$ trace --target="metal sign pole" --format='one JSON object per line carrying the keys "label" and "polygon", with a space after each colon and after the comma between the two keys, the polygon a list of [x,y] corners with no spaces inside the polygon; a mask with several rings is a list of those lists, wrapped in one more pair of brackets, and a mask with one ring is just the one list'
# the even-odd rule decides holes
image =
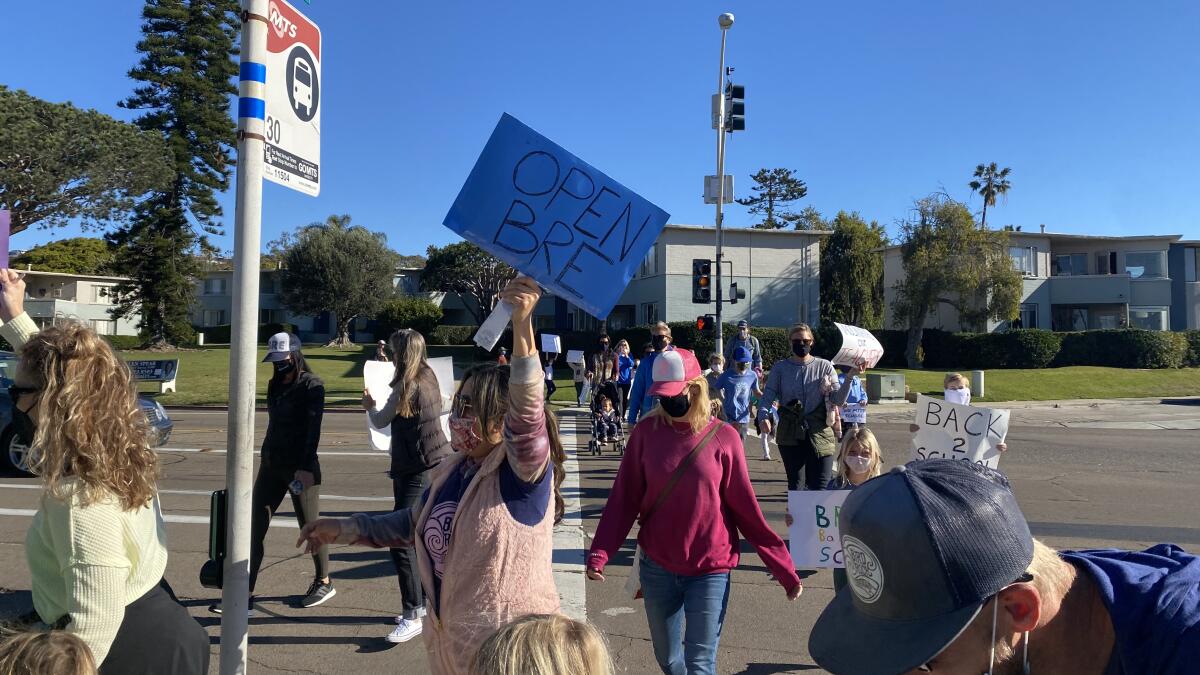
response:
{"label": "metal sign pole", "polygon": [[[719,24],[721,28],[721,51],[717,93],[718,99],[717,150],[717,193],[715,227],[716,236],[715,253],[715,300],[716,304],[715,319],[715,353],[724,354],[722,314],[723,296],[723,204],[725,196],[724,189],[724,162],[726,110],[723,88],[725,73],[725,50],[727,31],[733,24],[734,18],[732,14],[726,13],[719,16]],[[702,364],[706,359],[700,356]]]}
{"label": "metal sign pole", "polygon": [[267,0],[241,0],[242,18],[240,77],[238,115],[239,119],[234,250],[234,280],[229,382],[229,400],[226,475],[228,495],[228,527],[227,554],[223,576],[220,663],[221,675],[241,675],[247,671],[249,588],[253,470],[253,450],[256,389],[262,186],[264,166],[265,70]]}

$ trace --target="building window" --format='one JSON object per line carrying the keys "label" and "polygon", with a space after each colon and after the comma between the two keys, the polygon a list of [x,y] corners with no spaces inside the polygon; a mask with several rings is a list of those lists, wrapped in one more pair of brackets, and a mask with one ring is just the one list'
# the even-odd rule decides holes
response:
{"label": "building window", "polygon": [[260,323],[262,324],[283,323],[284,318],[284,314],[282,310],[274,309],[262,309],[260,312]]}
{"label": "building window", "polygon": [[1101,275],[1110,275],[1117,274],[1117,253],[1113,251],[1098,253],[1096,256],[1096,274]]}
{"label": "building window", "polygon": [[1167,330],[1169,309],[1164,306],[1135,307],[1131,306],[1129,310],[1130,323],[1131,327],[1149,330],[1162,331]]}
{"label": "building window", "polygon": [[657,254],[658,244],[654,243],[649,249],[641,264],[640,273],[640,277],[648,277],[657,274]]}
{"label": "building window", "polygon": [[99,335],[111,335],[115,334],[116,320],[97,320],[93,319],[90,323],[93,330]]}
{"label": "building window", "polygon": [[1165,278],[1165,251],[1131,251],[1125,253],[1125,270],[1132,278]]}
{"label": "building window", "polygon": [[1019,309],[1018,324],[1014,328],[1033,329],[1038,328],[1038,304],[1021,303]]}
{"label": "building window", "polygon": [[1079,276],[1087,274],[1087,254],[1078,253],[1080,254],[1067,254],[1054,256],[1054,276]]}
{"label": "building window", "polygon": [[1015,269],[1027,277],[1037,277],[1037,256],[1035,247],[1010,247],[1010,253]]}
{"label": "building window", "polygon": [[1185,282],[1197,282],[1197,254],[1200,250],[1196,248],[1184,248],[1185,272]]}
{"label": "building window", "polygon": [[651,325],[659,321],[658,303],[654,302],[650,302],[641,304],[642,311],[643,325]]}
{"label": "building window", "polygon": [[204,280],[204,295],[225,295],[227,290],[227,280],[221,276],[216,278],[209,278]]}
{"label": "building window", "polygon": [[205,327],[211,327],[225,325],[225,314],[224,310],[204,310],[203,315],[203,323]]}

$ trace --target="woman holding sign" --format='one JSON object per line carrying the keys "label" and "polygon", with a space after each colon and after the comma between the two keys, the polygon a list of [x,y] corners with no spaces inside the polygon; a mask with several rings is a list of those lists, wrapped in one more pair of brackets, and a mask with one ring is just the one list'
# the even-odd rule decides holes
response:
{"label": "woman holding sign", "polygon": [[715,673],[717,650],[730,591],[730,572],[739,564],[739,531],[746,537],[793,601],[803,590],[786,545],[764,520],[748,475],[741,439],[733,427],[712,417],[707,382],[693,353],[682,348],[658,353],[652,362],[653,378],[647,394],[658,398],[656,406],[633,430],[587,559],[587,574],[591,580],[604,581],[604,566],[624,542],[636,518],[640,523],[635,568],[641,586],[655,657],[662,671],[669,674]]}
{"label": "woman holding sign", "polygon": [[[414,507],[428,485],[431,470],[452,452],[439,420],[444,406],[438,381],[426,358],[425,340],[419,332],[411,329],[401,329],[390,335],[388,343],[396,371],[390,384],[392,391],[387,402],[376,412],[376,401],[365,391],[362,402],[375,428],[391,427],[391,458],[389,475],[393,482],[394,510],[400,510]],[[403,643],[421,634],[425,599],[421,588],[415,553],[411,547],[392,547],[391,554],[398,575],[402,604],[402,614],[397,617],[397,627],[385,638],[391,643]]]}
{"label": "woman holding sign", "polygon": [[333,542],[374,546],[414,547],[430,620],[423,633],[432,672],[442,675],[467,673],[470,661],[484,641],[499,628],[524,615],[558,613],[560,605],[552,568],[553,526],[564,514],[560,492],[564,456],[553,416],[546,414],[539,354],[535,346],[531,314],[542,292],[534,280],[521,276],[509,283],[499,297],[512,306],[513,356],[511,367],[481,363],[465,373],[455,396],[450,421],[450,442],[455,453],[432,471],[431,484],[415,507],[381,515],[356,514],[348,519],[324,519],[303,527],[298,543],[312,550]]}
{"label": "woman holding sign", "polygon": [[841,406],[845,404],[855,377],[862,373],[862,362],[853,367],[839,389],[837,374],[831,362],[811,355],[814,338],[810,326],[802,323],[794,326],[789,335],[794,356],[775,363],[768,376],[758,415],[761,433],[769,434],[774,428],[768,413],[773,403],[779,402],[779,422],[775,437],[785,466],[789,491],[800,490],[800,473],[804,472],[806,489],[823,490],[832,476],[836,440],[827,420],[826,395],[833,406]]}

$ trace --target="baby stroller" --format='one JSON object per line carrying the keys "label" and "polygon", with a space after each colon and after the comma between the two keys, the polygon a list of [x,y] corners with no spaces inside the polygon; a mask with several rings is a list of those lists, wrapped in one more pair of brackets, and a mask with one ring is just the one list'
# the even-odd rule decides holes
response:
{"label": "baby stroller", "polygon": [[[623,422],[624,418],[624,403],[620,387],[612,380],[599,385],[593,392],[590,407],[592,415],[589,419],[592,435],[588,446],[592,455],[600,455],[605,444],[611,443],[617,452],[623,456],[624,448]],[[600,405],[601,397],[607,398],[613,405],[617,420],[615,436],[605,440],[599,437],[594,422],[594,415],[600,412]]]}

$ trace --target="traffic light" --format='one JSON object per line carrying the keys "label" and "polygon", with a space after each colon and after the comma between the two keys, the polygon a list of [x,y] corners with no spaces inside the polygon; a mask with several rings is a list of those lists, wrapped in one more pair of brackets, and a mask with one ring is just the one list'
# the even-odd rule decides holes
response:
{"label": "traffic light", "polygon": [[711,260],[705,259],[693,259],[693,269],[692,302],[696,304],[707,304],[711,302],[711,270],[712,264]]}
{"label": "traffic light", "polygon": [[715,323],[715,319],[713,315],[702,315],[697,317],[696,322],[697,329],[705,333],[710,332],[714,329]]}
{"label": "traffic light", "polygon": [[729,304],[735,304],[740,300],[745,299],[746,295],[745,290],[738,289],[738,283],[734,282],[730,285]]}
{"label": "traffic light", "polygon": [[745,130],[745,85],[739,85],[731,82],[726,85],[725,91],[726,103],[726,123],[725,128],[727,132],[740,131]]}

